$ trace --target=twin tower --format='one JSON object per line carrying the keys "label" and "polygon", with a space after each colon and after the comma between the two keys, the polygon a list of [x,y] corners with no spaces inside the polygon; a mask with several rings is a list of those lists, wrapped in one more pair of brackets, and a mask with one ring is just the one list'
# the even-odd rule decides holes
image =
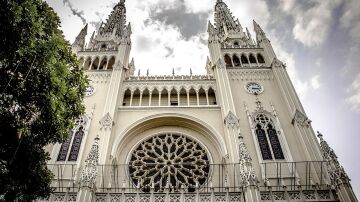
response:
{"label": "twin tower", "polygon": [[350,184],[349,179],[333,151],[320,134],[316,136],[286,70],[286,66],[277,58],[270,42],[262,28],[254,21],[255,39],[232,15],[226,4],[220,0],[216,1],[214,23],[208,22],[208,37],[209,56],[206,62],[206,75],[189,75],[147,76],[134,75],[135,68],[134,60],[129,61],[131,46],[131,25],[126,23],[126,9],[124,0],[121,0],[114,8],[109,17],[91,37],[89,43],[85,44],[87,25],[83,28],[73,44],[72,48],[90,81],[85,96],[86,113],[76,123],[76,127],[70,132],[69,139],[63,143],[54,145],[48,148],[52,156],[48,166],[56,176],[52,186],[56,189],[48,201],[151,202],[199,202],[306,201],[357,201]]}

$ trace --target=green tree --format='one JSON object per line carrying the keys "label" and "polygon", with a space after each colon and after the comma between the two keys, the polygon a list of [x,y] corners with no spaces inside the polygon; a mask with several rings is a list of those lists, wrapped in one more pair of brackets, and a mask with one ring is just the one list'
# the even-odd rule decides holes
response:
{"label": "green tree", "polygon": [[50,184],[52,175],[46,166],[46,162],[49,158],[49,154],[44,151],[45,146],[52,143],[64,141],[73,125],[73,121],[83,113],[84,109],[82,104],[83,94],[88,82],[83,72],[79,67],[76,58],[71,51],[69,43],[65,40],[62,33],[59,29],[60,21],[56,13],[44,2],[40,0],[0,0],[0,200],[13,201],[30,201],[39,197],[47,197],[51,191]]}

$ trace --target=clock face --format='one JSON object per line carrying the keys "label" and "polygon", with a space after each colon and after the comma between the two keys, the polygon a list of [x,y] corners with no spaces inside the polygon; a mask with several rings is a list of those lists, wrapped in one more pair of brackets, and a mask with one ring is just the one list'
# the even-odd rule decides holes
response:
{"label": "clock face", "polygon": [[245,85],[245,87],[246,91],[252,94],[258,94],[262,93],[263,89],[263,87],[259,84],[255,82],[251,82]]}
{"label": "clock face", "polygon": [[90,96],[94,94],[95,90],[96,89],[92,86],[88,86],[85,91],[85,96]]}

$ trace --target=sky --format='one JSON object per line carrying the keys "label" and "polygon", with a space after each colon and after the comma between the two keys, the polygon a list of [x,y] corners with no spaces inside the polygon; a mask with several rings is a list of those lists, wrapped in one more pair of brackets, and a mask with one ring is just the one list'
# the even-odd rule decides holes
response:
{"label": "sky", "polygon": [[[248,27],[254,37],[252,22],[254,18],[265,32],[270,40],[278,58],[286,63],[288,72],[293,82],[302,103],[315,131],[320,131],[329,144],[335,151],[341,163],[350,177],[354,191],[360,198],[360,131],[360,0],[224,0],[236,18],[238,18],[243,27]],[[145,75],[148,68],[151,75],[170,75],[174,67],[176,75],[189,74],[191,67],[193,74],[205,74],[205,65],[208,54],[207,41],[207,21],[214,22],[213,15],[215,0],[126,0],[127,21],[131,22],[132,32],[132,47],[131,56],[135,59],[136,75],[139,68],[141,75]],[[105,22],[113,7],[119,1],[111,0],[46,0],[60,16],[62,30],[66,39],[72,43],[84,24],[89,23],[88,37],[100,25],[101,21]]]}

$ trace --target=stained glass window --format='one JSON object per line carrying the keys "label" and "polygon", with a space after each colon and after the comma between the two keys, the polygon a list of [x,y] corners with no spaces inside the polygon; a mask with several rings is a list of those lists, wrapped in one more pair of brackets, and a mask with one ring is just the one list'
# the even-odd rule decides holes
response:
{"label": "stained glass window", "polygon": [[256,127],[255,131],[260,149],[263,160],[270,160],[274,158],[277,159],[285,159],[280,142],[276,129],[274,128],[272,120],[266,115],[264,114],[258,114],[254,119],[255,125],[256,123]]}
{"label": "stained glass window", "polygon": [[70,145],[70,144],[72,137],[72,132],[71,132],[68,137],[66,141],[63,143],[62,143],[58,156],[57,161],[65,161],[67,156]]}
{"label": "stained glass window", "polygon": [[275,159],[284,159],[283,151],[282,150],[278,136],[275,129],[274,130],[271,124],[268,124],[268,130],[267,130],[271,146]]}
{"label": "stained glass window", "polygon": [[70,152],[70,154],[68,158],[68,161],[76,161],[78,156],[82,140],[84,133],[83,129],[81,126],[76,132],[74,138]]}
{"label": "stained glass window", "polygon": [[272,155],[270,149],[266,136],[265,132],[261,127],[260,125],[257,125],[256,133],[257,137],[261,152],[262,156],[264,160],[268,160],[272,159]]}
{"label": "stained glass window", "polygon": [[69,161],[75,161],[77,160],[81,144],[84,134],[84,126],[86,125],[87,121],[88,120],[86,116],[82,116],[82,117],[77,120],[76,120],[75,124],[77,129],[74,133],[74,130],[71,131],[68,138],[61,146],[58,156],[57,161],[66,161],[66,159]]}

